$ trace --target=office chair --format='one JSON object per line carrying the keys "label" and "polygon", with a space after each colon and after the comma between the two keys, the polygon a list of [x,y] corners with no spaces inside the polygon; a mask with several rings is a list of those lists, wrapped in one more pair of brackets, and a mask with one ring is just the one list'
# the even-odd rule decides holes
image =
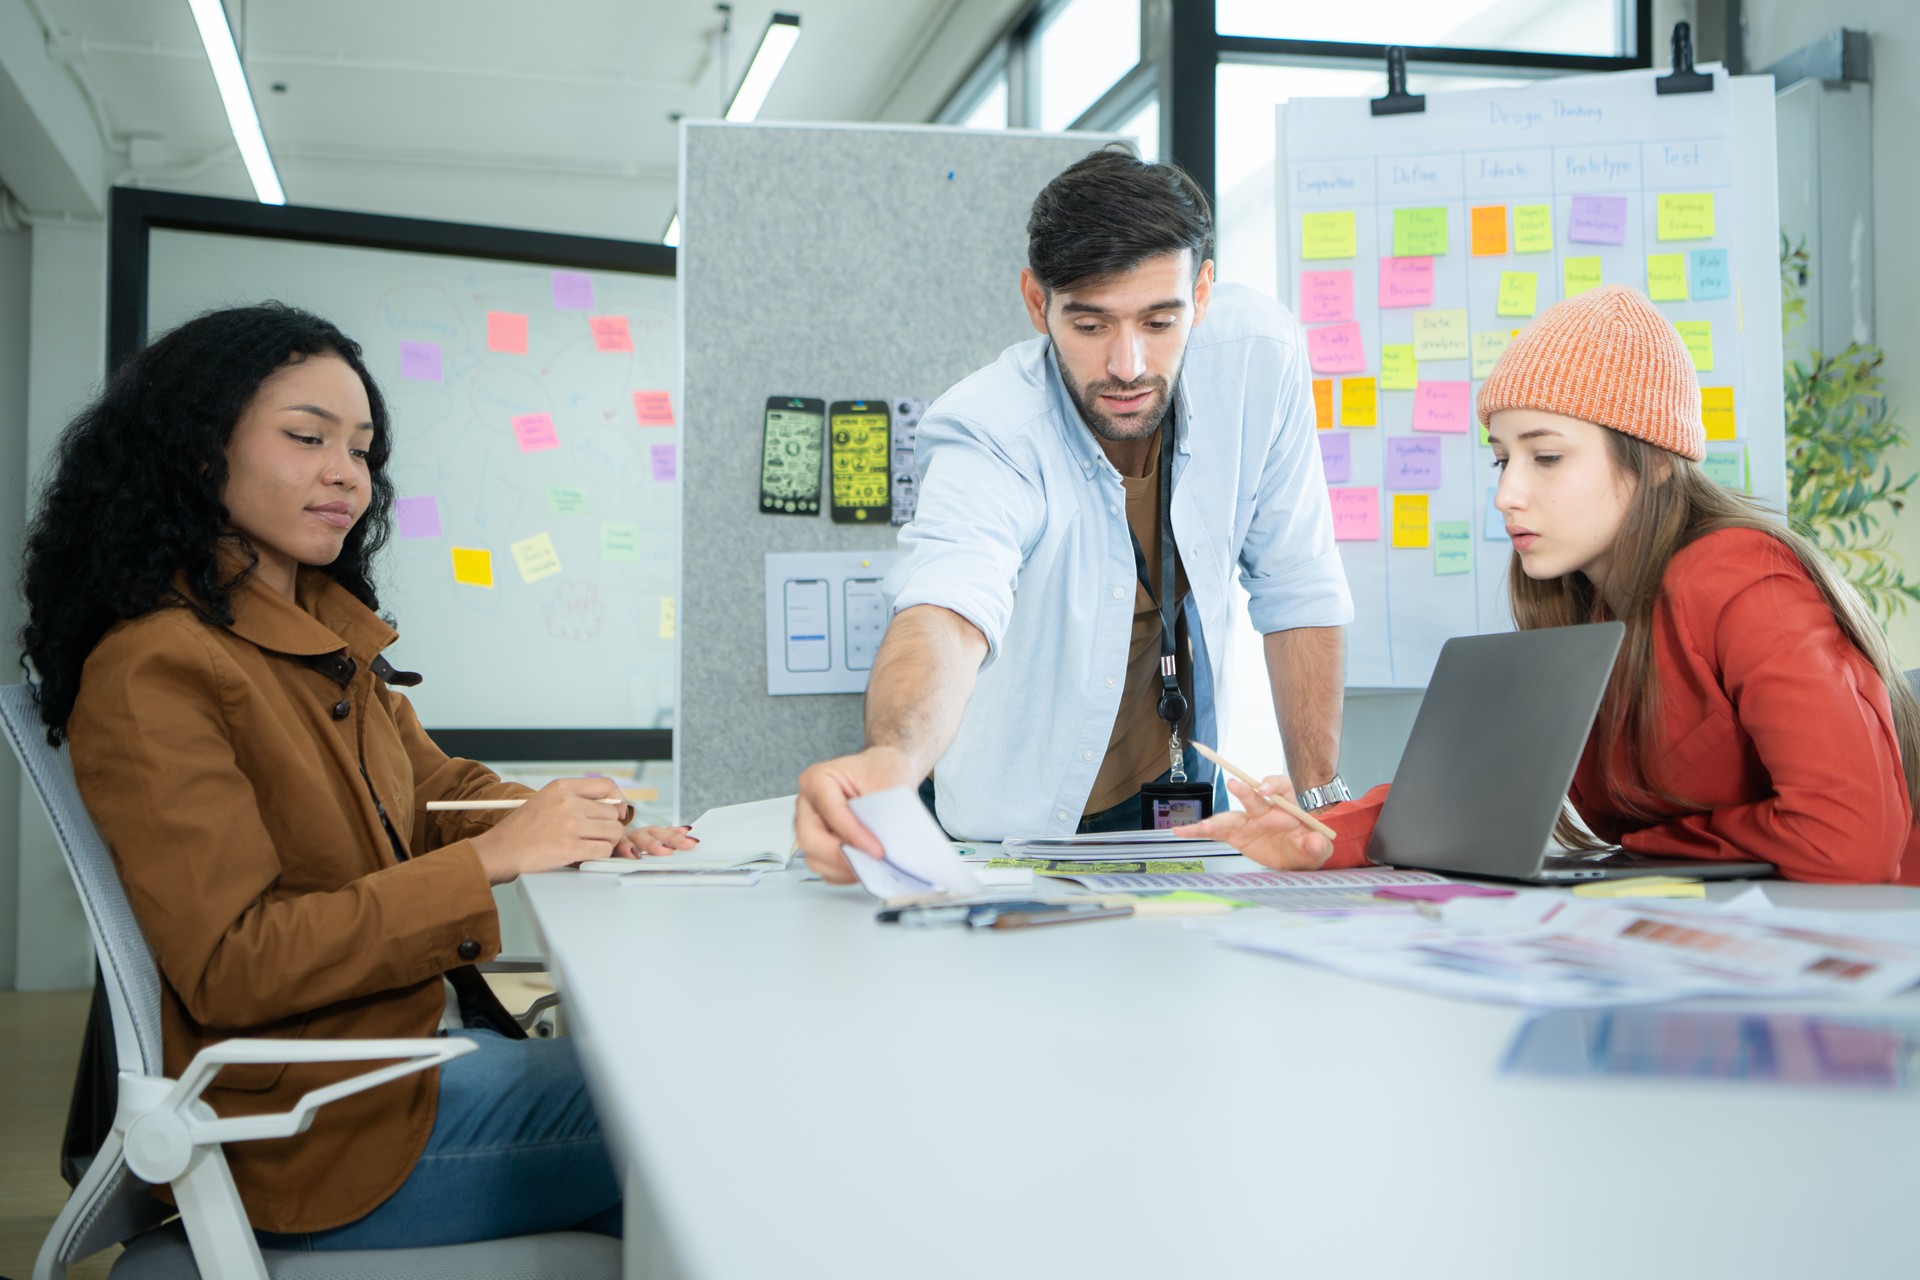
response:
{"label": "office chair", "polygon": [[[329,1252],[260,1251],[222,1152],[222,1143],[303,1133],[316,1110],[328,1103],[470,1052],[473,1042],[458,1038],[302,1042],[267,1039],[232,1039],[200,1051],[178,1081],[163,1076],[158,969],[120,884],[107,847],[81,802],[66,752],[49,746],[31,691],[24,684],[0,687],[0,724],[48,815],[84,908],[111,1014],[119,1063],[119,1101],[111,1133],[53,1224],[36,1262],[34,1280],[60,1280],[69,1264],[119,1242],[127,1246],[111,1271],[116,1280],[296,1280],[340,1275],[362,1280],[530,1280],[564,1274],[571,1280],[614,1280],[621,1270],[621,1242],[591,1233],[561,1232],[433,1248]],[[287,1113],[222,1120],[198,1096],[225,1063],[381,1061],[388,1064],[308,1093]],[[147,1190],[145,1183],[169,1183],[179,1207],[179,1219]]]}

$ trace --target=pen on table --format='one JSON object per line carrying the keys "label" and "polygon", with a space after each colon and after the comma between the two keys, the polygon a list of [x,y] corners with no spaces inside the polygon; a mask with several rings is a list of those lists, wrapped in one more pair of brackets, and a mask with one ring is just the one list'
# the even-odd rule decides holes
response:
{"label": "pen on table", "polygon": [[[526,798],[458,801],[429,801],[425,808],[431,812],[462,811],[494,811],[518,809],[528,802]],[[625,806],[628,802],[623,798],[595,797],[600,803]]]}
{"label": "pen on table", "polygon": [[1337,840],[1337,835],[1333,829],[1300,808],[1292,800],[1285,797],[1270,795],[1261,790],[1261,783],[1245,771],[1221,757],[1211,748],[1196,741],[1191,744],[1202,756],[1244,783],[1269,804],[1287,813],[1330,841]]}

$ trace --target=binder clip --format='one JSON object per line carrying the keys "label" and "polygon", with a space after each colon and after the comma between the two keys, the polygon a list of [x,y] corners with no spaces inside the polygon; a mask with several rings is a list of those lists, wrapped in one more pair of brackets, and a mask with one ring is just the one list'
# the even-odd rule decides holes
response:
{"label": "binder clip", "polygon": [[1388,90],[1386,96],[1370,100],[1371,114],[1377,116],[1425,112],[1424,95],[1409,95],[1406,90],[1406,55],[1403,47],[1393,46],[1386,49]]}
{"label": "binder clip", "polygon": [[1655,79],[1657,95],[1703,92],[1713,91],[1713,76],[1695,70],[1689,22],[1681,21],[1675,24],[1672,34],[1671,72]]}

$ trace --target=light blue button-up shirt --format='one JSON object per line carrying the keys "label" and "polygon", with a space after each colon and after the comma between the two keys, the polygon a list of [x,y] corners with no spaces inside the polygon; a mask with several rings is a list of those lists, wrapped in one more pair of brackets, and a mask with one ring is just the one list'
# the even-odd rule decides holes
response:
{"label": "light blue button-up shirt", "polygon": [[[919,494],[914,520],[900,532],[901,558],[887,581],[895,612],[926,603],[951,609],[980,629],[991,648],[956,738],[935,769],[938,816],[952,836],[980,840],[1073,832],[1082,816],[1112,734],[1125,680],[1137,580],[1122,480],[1079,415],[1061,379],[1050,339],[1041,337],[1015,346],[936,400],[919,424],[916,447]],[[1210,740],[1215,696],[1212,673],[1222,669],[1233,567],[1250,593],[1250,619],[1260,633],[1347,624],[1353,609],[1333,535],[1300,330],[1286,310],[1254,290],[1221,284],[1189,342],[1177,396],[1175,482],[1170,521],[1191,589],[1185,608],[1194,650],[1195,737]],[[1189,776],[1207,781],[1212,769],[1190,754]]]}

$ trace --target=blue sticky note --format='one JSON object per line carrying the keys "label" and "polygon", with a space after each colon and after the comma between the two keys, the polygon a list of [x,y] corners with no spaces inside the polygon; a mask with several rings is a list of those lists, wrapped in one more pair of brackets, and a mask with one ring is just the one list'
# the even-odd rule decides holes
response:
{"label": "blue sticky note", "polygon": [[1690,252],[1690,295],[1695,300],[1727,299],[1731,293],[1728,251],[1724,249],[1697,249]]}
{"label": "blue sticky note", "polygon": [[1510,541],[1505,531],[1504,516],[1495,506],[1498,489],[1489,489],[1487,493],[1487,499],[1483,529],[1484,540],[1503,542]]}

